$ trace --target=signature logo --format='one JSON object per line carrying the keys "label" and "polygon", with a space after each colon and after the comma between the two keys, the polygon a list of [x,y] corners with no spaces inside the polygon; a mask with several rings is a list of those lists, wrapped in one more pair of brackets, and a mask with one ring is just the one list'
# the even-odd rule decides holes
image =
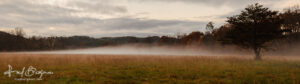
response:
{"label": "signature logo", "polygon": [[[12,77],[13,74],[15,74],[19,76],[19,78],[15,78],[15,80],[43,80],[42,77],[47,74],[53,74],[53,72],[49,71],[45,71],[41,69],[42,70],[39,70],[32,66],[29,66],[26,70],[26,67],[23,67],[22,70],[13,70],[12,66],[10,65],[8,65],[8,70],[4,72],[4,75],[7,75],[8,77]],[[35,77],[37,78],[32,78]]]}

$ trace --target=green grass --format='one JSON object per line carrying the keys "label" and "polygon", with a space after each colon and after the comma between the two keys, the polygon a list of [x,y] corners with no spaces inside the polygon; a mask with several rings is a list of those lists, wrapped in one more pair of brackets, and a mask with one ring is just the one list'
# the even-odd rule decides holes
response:
{"label": "green grass", "polygon": [[39,81],[17,81],[4,75],[0,75],[0,84],[18,84],[22,83],[35,84],[104,84],[157,84],[161,83],[166,84],[166,83],[177,84],[254,84],[300,84],[300,62],[297,57],[290,59],[282,57],[275,58],[273,57],[265,57],[263,61],[255,61],[250,57],[223,57],[211,56],[213,57],[205,56],[134,56],[100,55],[42,55],[34,54],[36,55],[26,54],[0,54],[0,70],[1,74],[8,69],[8,64],[12,65],[14,69],[20,70],[23,67],[33,66],[38,69],[42,69],[46,71],[53,71],[54,75],[44,75],[43,80]]}

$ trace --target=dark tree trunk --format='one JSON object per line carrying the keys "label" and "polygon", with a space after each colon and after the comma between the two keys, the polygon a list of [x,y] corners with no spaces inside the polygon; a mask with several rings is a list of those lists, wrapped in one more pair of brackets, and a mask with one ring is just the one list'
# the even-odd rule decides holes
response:
{"label": "dark tree trunk", "polygon": [[261,55],[261,49],[257,48],[253,48],[254,50],[255,56],[255,60],[262,60]]}

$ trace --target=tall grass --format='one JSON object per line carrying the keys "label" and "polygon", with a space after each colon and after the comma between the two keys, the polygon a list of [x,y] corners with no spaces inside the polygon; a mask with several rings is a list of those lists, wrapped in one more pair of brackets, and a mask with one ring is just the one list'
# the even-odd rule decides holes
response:
{"label": "tall grass", "polygon": [[175,83],[186,83],[217,84],[290,84],[300,84],[300,62],[298,57],[265,57],[263,61],[254,61],[252,57],[246,56],[152,56],[150,55],[146,56],[132,55],[134,56],[126,55],[119,56],[117,55],[62,55],[40,54],[0,54],[0,72],[2,73],[8,70],[8,64],[12,65],[14,69],[20,70],[23,67],[33,66],[38,69],[42,69],[46,71],[53,71],[54,75],[44,75],[43,80],[39,81],[38,80],[32,81],[18,81],[8,77],[5,75],[0,76],[0,83],[20,84],[19,83],[51,84],[55,83],[60,84],[84,84],[88,83],[99,84],[140,84]]}

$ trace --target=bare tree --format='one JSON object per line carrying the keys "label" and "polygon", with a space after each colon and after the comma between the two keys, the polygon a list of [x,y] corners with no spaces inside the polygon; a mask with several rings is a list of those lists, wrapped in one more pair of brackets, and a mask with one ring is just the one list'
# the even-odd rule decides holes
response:
{"label": "bare tree", "polygon": [[206,30],[210,33],[214,30],[214,23],[213,22],[209,22],[206,26]]}
{"label": "bare tree", "polygon": [[24,37],[25,35],[25,34],[24,30],[20,27],[16,27],[13,31],[11,31],[12,34],[20,37]]}

